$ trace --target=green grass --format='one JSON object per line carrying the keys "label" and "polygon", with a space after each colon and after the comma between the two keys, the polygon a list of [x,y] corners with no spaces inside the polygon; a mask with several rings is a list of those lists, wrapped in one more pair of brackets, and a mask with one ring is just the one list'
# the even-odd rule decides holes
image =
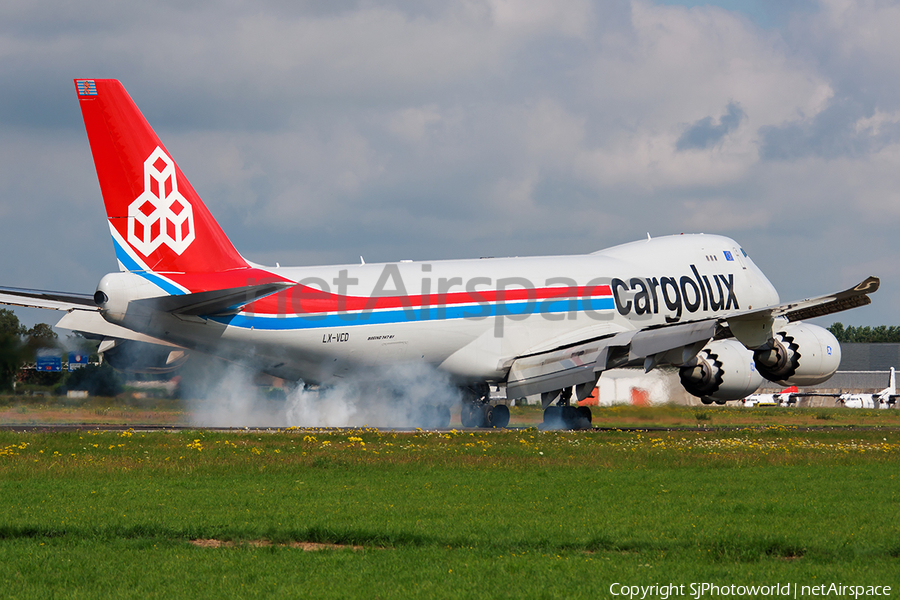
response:
{"label": "green grass", "polygon": [[[642,584],[707,582],[745,584],[842,582],[857,585],[900,585],[900,434],[896,430],[799,432],[788,426],[713,433],[540,432],[533,429],[506,432],[398,433],[370,431],[288,431],[232,433],[0,433],[0,591],[9,598],[70,598],[375,597],[609,597],[610,583]],[[309,553],[291,546],[292,542],[323,542],[341,546]],[[197,547],[191,540],[231,542],[223,547]]]}
{"label": "green grass", "polygon": [[[706,406],[663,405],[646,407],[627,405],[592,408],[594,425],[598,427],[688,427],[723,428],[782,425],[804,427],[900,427],[900,410],[873,410],[837,408],[761,407],[745,408],[733,404],[729,406],[710,405]],[[123,394],[117,398],[97,397],[74,399],[62,397],[0,395],[0,424],[28,426],[78,424],[141,426],[157,425],[192,426],[196,423],[192,411],[211,412],[222,405],[218,399],[191,400],[144,398]],[[542,423],[543,411],[539,405],[512,407],[510,427],[532,427]],[[275,426],[289,424],[287,414],[277,416],[280,408],[288,408],[290,401],[271,398],[261,404],[267,413],[272,413]],[[451,412],[451,426],[462,427],[457,406]]]}

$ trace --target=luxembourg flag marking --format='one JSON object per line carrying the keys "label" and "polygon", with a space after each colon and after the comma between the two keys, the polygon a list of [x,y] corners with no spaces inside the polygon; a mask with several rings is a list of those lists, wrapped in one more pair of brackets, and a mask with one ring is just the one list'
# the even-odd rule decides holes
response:
{"label": "luxembourg flag marking", "polygon": [[76,80],[76,84],[79,96],[96,96],[97,92],[96,85],[94,80]]}

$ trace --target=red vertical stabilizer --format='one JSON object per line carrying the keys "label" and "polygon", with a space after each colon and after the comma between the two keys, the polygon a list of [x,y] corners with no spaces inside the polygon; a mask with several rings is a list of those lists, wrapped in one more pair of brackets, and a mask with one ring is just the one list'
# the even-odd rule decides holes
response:
{"label": "red vertical stabilizer", "polygon": [[118,258],[123,270],[166,272],[214,272],[248,267],[201,200],[119,81],[104,79],[76,79],[75,83]]}

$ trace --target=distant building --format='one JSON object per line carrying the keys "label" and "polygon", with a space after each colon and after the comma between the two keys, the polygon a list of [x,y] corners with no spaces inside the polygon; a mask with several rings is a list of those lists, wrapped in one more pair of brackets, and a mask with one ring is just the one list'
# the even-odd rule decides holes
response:
{"label": "distant building", "polygon": [[889,371],[891,367],[900,370],[900,344],[896,343],[841,343],[842,358],[839,371]]}

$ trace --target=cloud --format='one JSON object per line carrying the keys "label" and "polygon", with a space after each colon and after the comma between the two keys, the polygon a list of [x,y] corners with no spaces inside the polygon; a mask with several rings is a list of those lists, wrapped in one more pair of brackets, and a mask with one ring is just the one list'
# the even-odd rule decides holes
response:
{"label": "cloud", "polygon": [[544,34],[549,30],[571,37],[582,38],[589,34],[589,27],[594,18],[591,3],[585,0],[577,0],[563,4],[538,0],[491,0],[489,4],[494,23],[502,30],[512,30],[519,33],[534,34]]}
{"label": "cloud", "polygon": [[693,149],[698,150],[703,150],[713,147],[724,139],[729,133],[737,128],[746,115],[738,104],[731,102],[726,108],[726,113],[718,119],[718,123],[714,123],[712,117],[706,117],[696,122],[686,129],[676,142],[676,150],[681,151]]}
{"label": "cloud", "polygon": [[[256,262],[314,264],[423,258],[580,253],[652,235],[700,230],[735,235],[788,299],[855,283],[888,260],[873,263],[873,255],[894,257],[890,240],[899,221],[900,125],[900,13],[894,3],[821,1],[795,10],[779,9],[777,21],[762,29],[753,15],[713,6],[662,5],[648,0],[562,3],[468,0],[456,3],[388,1],[128,4],[93,0],[72,7],[11,0],[0,12],[0,131],[0,252],[17,260],[0,262],[0,284],[88,292],[114,264],[98,189],[71,79],[88,75],[120,78],[242,253]],[[900,289],[886,280],[874,306],[845,317],[890,322],[893,314],[877,306],[900,304]]]}
{"label": "cloud", "polygon": [[883,128],[860,127],[859,123],[869,123],[900,110],[900,47],[894,34],[900,24],[900,6],[893,2],[874,1],[857,3],[834,0],[819,0],[817,11],[802,18],[798,16],[786,33],[789,43],[799,49],[823,76],[831,82],[833,96],[823,110],[811,113],[802,111],[787,120],[765,127],[761,132],[761,155],[767,160],[792,160],[809,156],[817,156],[827,159],[849,156],[863,157],[900,141],[900,128],[896,127],[896,120],[882,121]]}

